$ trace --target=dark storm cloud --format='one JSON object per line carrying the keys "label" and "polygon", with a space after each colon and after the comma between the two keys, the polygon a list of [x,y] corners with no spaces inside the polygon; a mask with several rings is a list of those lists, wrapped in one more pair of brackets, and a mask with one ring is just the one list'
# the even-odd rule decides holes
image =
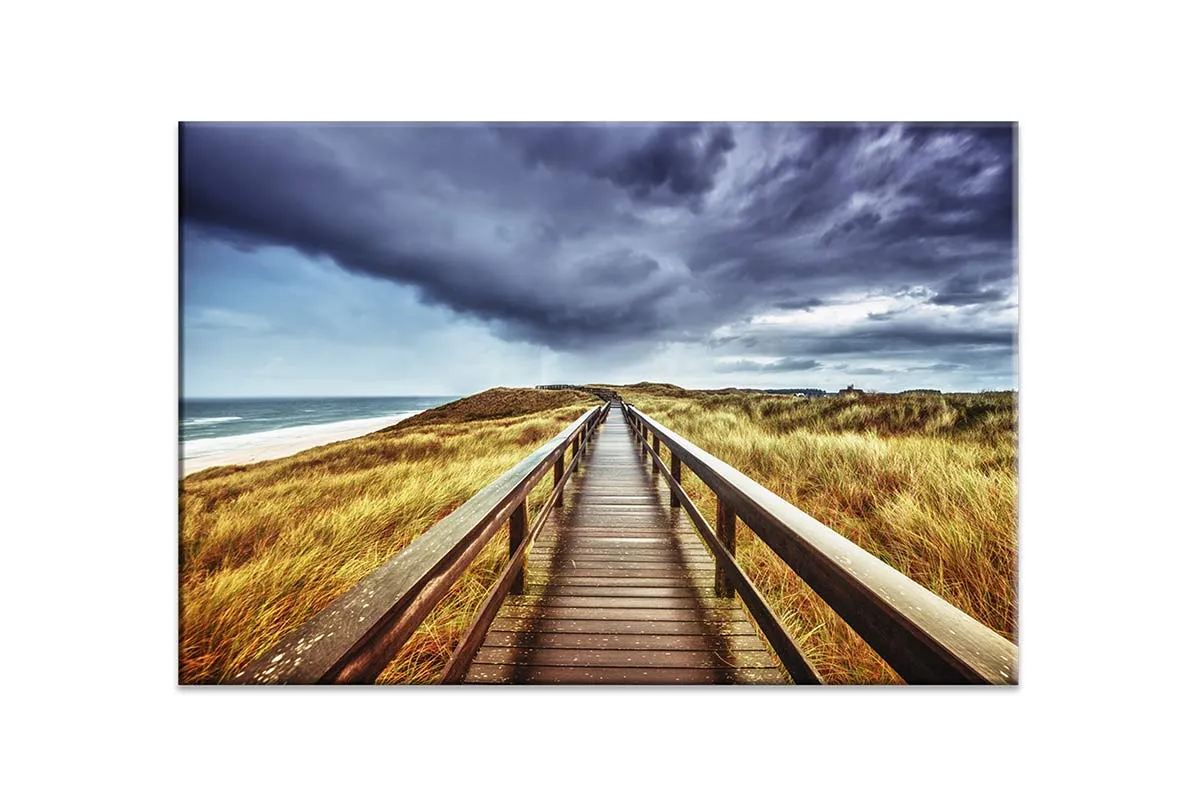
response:
{"label": "dark storm cloud", "polygon": [[953,371],[958,370],[964,367],[960,364],[952,363],[936,363],[926,366],[921,366],[915,367],[910,370]]}
{"label": "dark storm cloud", "polygon": [[[419,126],[187,125],[181,141],[181,212],[188,223],[215,238],[241,246],[279,245],[326,258],[353,272],[414,286],[425,300],[487,322],[502,336],[561,349],[667,340],[703,344],[733,354],[760,356],[758,367],[846,354],[913,352],[929,362],[956,362],[955,352],[1012,351],[1013,325],[987,318],[1012,299],[1014,286],[1013,129],[1007,126],[975,126],[642,124],[637,125]],[[850,327],[757,330],[750,318],[767,311],[820,315],[826,307],[867,295],[892,297],[911,307],[980,314],[978,323],[916,323],[898,310],[876,311]],[[731,331],[718,341],[709,335],[720,325]]]}
{"label": "dark storm cloud", "polygon": [[499,136],[515,145],[529,163],[550,169],[581,172],[628,190],[637,198],[643,199],[660,190],[669,196],[686,199],[701,197],[713,188],[717,174],[724,167],[726,154],[735,146],[731,128],[724,125],[706,126],[691,124],[650,127],[632,125],[619,127],[567,125],[531,127],[518,126],[498,127]]}
{"label": "dark storm cloud", "polygon": [[869,231],[880,225],[883,217],[876,211],[866,211],[855,215],[831,227],[822,234],[820,242],[823,246],[827,246],[844,238],[853,238],[856,231],[861,232]]}
{"label": "dark storm cloud", "polygon": [[806,298],[793,298],[777,300],[771,304],[778,309],[788,309],[806,311],[810,311],[824,303],[821,298],[810,297]]}
{"label": "dark storm cloud", "polygon": [[882,368],[870,366],[856,366],[852,364],[842,363],[829,366],[843,372],[848,376],[863,375],[873,376],[892,375],[906,375],[919,372],[936,371],[956,371],[962,369],[963,365],[952,363],[940,363],[925,365],[903,365],[897,368]]}
{"label": "dark storm cloud", "polygon": [[737,227],[716,232],[701,241],[694,254],[697,264],[770,286],[804,280],[817,293],[876,285],[894,290],[910,284],[933,286],[965,268],[1012,271],[1012,147],[1010,130],[876,127],[827,127],[804,129],[766,127],[758,133],[771,158],[741,183],[742,204],[737,207]]}
{"label": "dark storm cloud", "polygon": [[[601,244],[586,252],[561,250],[563,240],[589,240],[589,230],[572,211],[588,212],[575,195],[568,201],[561,182],[538,197],[550,210],[530,209],[530,189],[510,185],[523,171],[515,157],[498,165],[485,156],[498,145],[488,131],[457,127],[439,129],[355,127],[205,126],[186,128],[183,143],[182,216],[223,239],[247,247],[259,244],[290,246],[309,255],[328,256],[348,270],[415,285],[426,300],[495,322],[503,333],[524,339],[568,347],[619,330],[622,320],[652,331],[671,322],[668,301],[658,295],[665,284],[654,257],[628,247]],[[515,217],[505,210],[506,204],[518,207]],[[408,162],[387,162],[400,155]]]}
{"label": "dark storm cloud", "polygon": [[798,333],[781,329],[757,330],[750,326],[744,334],[710,341],[728,351],[773,355],[807,354],[812,355],[880,355],[906,353],[916,350],[985,349],[996,347],[1011,349],[1015,345],[1016,337],[1012,329],[1004,327],[972,328],[955,328],[921,322],[899,323],[889,321],[881,324],[874,322],[853,328],[819,333]]}
{"label": "dark storm cloud", "polygon": [[821,363],[812,359],[792,358],[785,358],[780,360],[769,362],[763,362],[748,360],[731,361],[718,363],[715,368],[720,373],[742,372],[756,372],[761,373],[814,370],[821,367]]}
{"label": "dark storm cloud", "polygon": [[933,304],[947,306],[962,306],[998,302],[1007,299],[1010,293],[1010,279],[1003,275],[993,272],[988,274],[964,274],[955,276],[945,283],[929,301]]}

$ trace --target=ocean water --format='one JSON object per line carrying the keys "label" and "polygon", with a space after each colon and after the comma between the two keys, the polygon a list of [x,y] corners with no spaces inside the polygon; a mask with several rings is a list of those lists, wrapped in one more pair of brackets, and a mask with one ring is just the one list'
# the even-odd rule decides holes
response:
{"label": "ocean water", "polygon": [[186,399],[180,402],[180,441],[186,443],[201,440],[269,432],[285,429],[395,416],[397,420],[456,399],[451,397],[398,396],[394,397],[280,398]]}
{"label": "ocean water", "polygon": [[381,430],[419,412],[455,399],[451,397],[399,397],[211,399],[182,400],[180,404],[180,474],[184,476],[211,466],[248,463],[284,457],[303,450]]}

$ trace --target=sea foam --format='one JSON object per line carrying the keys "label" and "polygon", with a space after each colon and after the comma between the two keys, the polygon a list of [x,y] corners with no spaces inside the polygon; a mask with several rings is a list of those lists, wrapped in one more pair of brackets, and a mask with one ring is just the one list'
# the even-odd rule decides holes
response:
{"label": "sea foam", "polygon": [[295,426],[232,436],[202,438],[180,442],[181,474],[186,475],[210,466],[229,464],[243,464],[284,457],[301,451],[333,442],[357,437],[383,428],[421,412],[415,410],[395,413],[390,415],[320,424]]}

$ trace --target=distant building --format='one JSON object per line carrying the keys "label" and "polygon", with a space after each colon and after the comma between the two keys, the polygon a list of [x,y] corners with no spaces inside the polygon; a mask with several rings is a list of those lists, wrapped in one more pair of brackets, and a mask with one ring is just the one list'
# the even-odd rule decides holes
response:
{"label": "distant building", "polygon": [[837,396],[852,398],[858,398],[863,393],[860,389],[856,389],[851,383],[849,386],[839,391]]}

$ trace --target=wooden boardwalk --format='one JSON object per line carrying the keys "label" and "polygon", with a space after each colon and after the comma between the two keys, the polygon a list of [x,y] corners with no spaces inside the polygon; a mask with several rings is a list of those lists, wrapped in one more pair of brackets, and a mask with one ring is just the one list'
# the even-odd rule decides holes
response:
{"label": "wooden boardwalk", "polygon": [[669,507],[670,490],[647,458],[640,457],[632,431],[619,416],[605,422],[565,489],[563,508],[554,510],[530,551],[524,595],[509,594],[467,670],[465,683],[590,684],[781,684],[790,682],[760,639],[748,615],[736,599],[715,596],[713,560],[682,510]]}
{"label": "wooden boardwalk", "polygon": [[[248,684],[374,683],[491,539],[507,524],[509,558],[458,641],[439,678],[439,683],[816,684],[825,683],[732,554],[739,524],[765,544],[909,684],[1017,684],[1017,646],[733,467],[607,391],[598,393],[606,402],[593,407],[392,556],[332,602],[233,675],[232,682]],[[714,528],[678,483],[686,469],[712,491],[719,501]],[[558,505],[544,504],[530,519],[529,494],[552,474]],[[712,553],[723,576],[717,584]]]}

